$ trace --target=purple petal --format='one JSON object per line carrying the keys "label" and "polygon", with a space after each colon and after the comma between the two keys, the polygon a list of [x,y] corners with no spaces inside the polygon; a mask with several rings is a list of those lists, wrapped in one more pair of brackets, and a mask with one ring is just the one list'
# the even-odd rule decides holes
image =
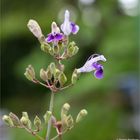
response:
{"label": "purple petal", "polygon": [[62,40],[63,36],[63,34],[59,33],[57,34],[56,34],[54,38],[56,39],[54,40],[59,40],[57,41]]}
{"label": "purple petal", "polygon": [[104,75],[103,70],[101,67],[100,69],[95,71],[94,74],[94,76],[98,79],[102,79]]}
{"label": "purple petal", "polygon": [[103,66],[100,64],[96,62],[95,61],[92,65],[96,70],[101,69]]}
{"label": "purple petal", "polygon": [[72,31],[70,31],[74,34],[76,34],[79,30],[79,26],[72,22],[71,23]]}
{"label": "purple petal", "polygon": [[48,34],[48,36],[45,40],[49,43],[53,41],[54,40],[54,36],[52,34]]}

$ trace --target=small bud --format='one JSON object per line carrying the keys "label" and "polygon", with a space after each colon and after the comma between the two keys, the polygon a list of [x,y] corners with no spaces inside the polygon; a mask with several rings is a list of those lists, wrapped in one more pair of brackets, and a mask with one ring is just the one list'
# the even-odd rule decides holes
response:
{"label": "small bud", "polygon": [[73,117],[70,115],[67,117],[66,124],[67,122],[67,127],[70,129],[73,127],[74,123]]}
{"label": "small bud", "polygon": [[69,43],[68,48],[76,46],[76,43],[73,41]]}
{"label": "small bud", "polygon": [[31,121],[30,120],[27,112],[22,112],[22,117],[25,117],[27,121],[26,128],[27,126],[30,130],[31,128]]}
{"label": "small bud", "polygon": [[43,36],[41,29],[38,23],[34,20],[30,19],[27,25],[29,29],[34,35],[35,36],[39,39]]}
{"label": "small bud", "polygon": [[63,121],[63,117],[68,114],[69,108],[70,110],[70,105],[67,103],[66,103],[62,106],[61,113],[61,118]]}
{"label": "small bud", "polygon": [[53,49],[54,54],[58,54],[59,52],[59,46],[54,46]]}
{"label": "small bud", "polygon": [[50,79],[52,78],[52,74],[50,69],[48,68],[46,72],[47,78]]}
{"label": "small bud", "polygon": [[41,129],[41,121],[39,117],[37,115],[34,120],[34,124],[38,131],[39,130]]}
{"label": "small bud", "polygon": [[51,50],[51,46],[47,43],[42,43],[41,46],[41,50],[47,53]]}
{"label": "small bud", "polygon": [[71,57],[77,53],[79,49],[77,46],[73,46],[69,48],[68,47],[67,53],[69,57]]}
{"label": "small bud", "polygon": [[77,82],[77,78],[78,78],[76,74],[74,73],[73,72],[71,80],[72,84],[75,84]]}
{"label": "small bud", "polygon": [[42,80],[47,81],[47,72],[43,69],[41,69],[40,72],[40,76]]}
{"label": "small bud", "polygon": [[50,70],[53,75],[55,75],[56,69],[55,63],[51,63],[49,66]]}
{"label": "small bud", "polygon": [[80,122],[88,113],[84,108],[83,110],[81,110],[78,114],[76,119],[76,123]]}
{"label": "small bud", "polygon": [[44,116],[43,115],[46,125],[50,119],[50,118],[52,115],[53,114],[49,111],[47,111]]}
{"label": "small bud", "polygon": [[28,120],[29,117],[27,112],[22,112],[22,116],[26,117]]}
{"label": "small bud", "polygon": [[61,71],[60,70],[56,68],[55,70],[55,74],[54,77],[57,78],[58,78],[61,73]]}
{"label": "small bud", "polygon": [[10,112],[9,115],[9,116],[11,119],[15,127],[16,126],[20,126],[20,120],[19,119],[14,113]]}
{"label": "small bud", "polygon": [[9,116],[5,115],[2,117],[2,119],[8,126],[13,127],[14,125],[12,120]]}
{"label": "small bud", "polygon": [[29,125],[28,124],[28,119],[26,117],[22,116],[20,120],[21,123],[25,126]]}
{"label": "small bud", "polygon": [[62,71],[58,78],[60,85],[62,86],[67,82],[67,78],[63,72]]}
{"label": "small bud", "polygon": [[50,49],[49,51],[50,55],[52,55],[53,57],[54,53],[53,49]]}
{"label": "small bud", "polygon": [[79,50],[79,49],[76,45],[73,53],[73,55],[76,55]]}
{"label": "small bud", "polygon": [[26,72],[24,74],[28,80],[33,81],[35,78],[35,73],[34,68],[30,65],[26,68]]}

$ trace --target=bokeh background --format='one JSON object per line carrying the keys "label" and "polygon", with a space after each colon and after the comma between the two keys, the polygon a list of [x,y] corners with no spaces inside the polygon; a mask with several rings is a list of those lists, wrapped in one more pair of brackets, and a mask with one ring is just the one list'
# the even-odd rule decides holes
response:
{"label": "bokeh background", "polygon": [[[138,106],[140,104],[138,88],[138,61],[139,57],[138,52],[138,41],[140,37],[138,20],[138,0],[36,0],[32,1],[26,0],[18,1],[20,0],[3,0],[1,5],[2,9],[1,20],[1,34],[0,38],[1,42],[1,94],[1,116],[6,113],[12,112],[16,113],[21,118],[21,111],[27,111],[31,117],[31,119],[37,115],[42,116],[48,108],[50,96],[50,92],[41,86],[35,85],[26,79],[23,74],[28,64],[32,64],[36,70],[36,74],[39,75],[39,70],[46,67],[52,61],[51,57],[40,50],[39,42],[37,40],[27,28],[27,23],[29,19],[34,19],[38,21],[45,35],[47,35],[51,30],[50,26],[52,21],[56,21],[60,25],[63,20],[63,14],[66,9],[70,10],[71,14],[71,19],[77,23],[80,27],[80,30],[77,35],[70,36],[70,39],[76,41],[80,49],[78,54],[70,60],[63,62],[66,66],[66,73],[69,78],[69,80],[74,68],[81,67],[89,56],[94,53],[104,54],[107,59],[107,62],[103,64],[105,73],[104,79],[101,80],[95,79],[91,73],[81,75],[80,79],[75,86],[55,96],[55,107],[54,111],[56,116],[60,117],[60,110],[62,105],[67,101],[71,106],[71,114],[75,117],[80,109],[85,108],[87,109],[89,114],[83,121],[67,134],[64,135],[64,140],[115,140],[118,138],[140,138],[140,114]],[[36,140],[35,138],[23,130],[13,129],[8,129],[0,119],[0,140]],[[43,137],[44,132],[40,133]]]}

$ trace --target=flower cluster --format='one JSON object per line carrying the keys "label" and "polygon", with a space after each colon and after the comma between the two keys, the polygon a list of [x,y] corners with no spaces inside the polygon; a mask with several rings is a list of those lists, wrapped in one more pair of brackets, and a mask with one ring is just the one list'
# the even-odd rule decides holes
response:
{"label": "flower cluster", "polygon": [[[33,34],[39,41],[41,45],[41,50],[46,53],[52,55],[55,60],[55,62],[51,62],[46,69],[42,68],[40,70],[40,76],[41,80],[38,80],[33,66],[31,65],[28,66],[24,74],[28,80],[29,80],[36,84],[39,84],[47,88],[51,91],[51,96],[49,109],[45,114],[43,117],[44,119],[45,125],[47,124],[48,125],[45,139],[39,135],[38,136],[38,132],[42,130],[43,125],[41,119],[37,116],[35,117],[33,122],[34,126],[34,128],[32,128],[32,124],[31,120],[30,120],[27,112],[23,112],[20,120],[15,114],[11,113],[9,115],[5,115],[3,116],[3,120],[11,127],[23,128],[24,129],[34,136],[40,140],[54,140],[58,138],[58,136],[61,140],[61,135],[65,133],[74,127],[74,123],[78,123],[79,122],[87,115],[87,112],[84,108],[80,111],[75,119],[73,119],[72,115],[68,112],[71,106],[67,103],[64,104],[61,109],[61,119],[58,121],[53,112],[54,97],[55,93],[57,93],[62,90],[66,89],[74,85],[77,81],[79,79],[80,73],[94,72],[94,76],[98,79],[102,79],[104,75],[103,70],[103,65],[102,65],[98,62],[101,61],[105,62],[106,58],[102,55],[95,54],[90,56],[89,58],[84,65],[80,68],[74,69],[74,70],[71,77],[71,81],[68,85],[67,82],[67,77],[64,72],[65,70],[65,66],[66,65],[62,64],[62,60],[66,60],[76,55],[79,49],[75,42],[73,41],[69,41],[69,35],[72,34],[77,34],[80,28],[75,23],[70,20],[70,14],[68,10],[66,10],[64,16],[64,21],[61,25],[59,29],[59,26],[55,23],[57,22],[52,22],[51,27],[51,32],[50,34],[49,32],[47,36],[44,36],[40,27],[38,23],[34,20],[33,19],[29,20],[28,24],[27,25],[29,29]],[[56,129],[57,135],[51,139],[50,138],[51,126],[52,126]]]}
{"label": "flower cluster", "polygon": [[[61,29],[63,33],[60,32],[60,29],[55,22],[52,22],[51,27],[51,31],[52,29],[51,33],[48,34],[47,37],[45,37],[45,42],[48,43],[53,42],[55,45],[56,46],[58,42],[64,40],[67,35],[68,37],[71,33],[73,34],[77,34],[79,30],[79,26],[74,23],[75,22],[70,21],[70,14],[68,10],[65,11],[64,21],[61,25]],[[45,36],[42,34],[42,33],[41,29],[39,25],[36,21],[31,19],[31,21],[30,19],[27,25],[29,29],[39,40],[43,37]]]}

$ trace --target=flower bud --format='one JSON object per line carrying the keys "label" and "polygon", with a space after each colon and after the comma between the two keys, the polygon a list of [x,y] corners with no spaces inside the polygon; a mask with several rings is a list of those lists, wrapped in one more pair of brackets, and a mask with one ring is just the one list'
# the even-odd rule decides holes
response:
{"label": "flower bud", "polygon": [[43,69],[41,69],[40,72],[40,78],[45,81],[47,81],[47,72]]}
{"label": "flower bud", "polygon": [[30,19],[27,25],[29,29],[34,35],[35,36],[39,39],[43,36],[41,29],[38,23],[34,20]]}
{"label": "flower bud", "polygon": [[46,53],[47,53],[51,50],[51,46],[47,43],[42,43],[41,46],[41,50],[45,52]]}
{"label": "flower bud", "polygon": [[50,69],[48,68],[46,72],[47,78],[50,79],[52,78],[52,74]]}
{"label": "flower bud", "polygon": [[58,78],[61,73],[61,71],[60,70],[56,68],[55,70],[55,74],[54,77],[57,78]]}
{"label": "flower bud", "polygon": [[21,123],[25,126],[29,125],[28,124],[28,119],[26,117],[22,116],[20,120]]}
{"label": "flower bud", "polygon": [[63,116],[67,115],[70,108],[70,105],[67,103],[66,103],[62,106],[61,113],[61,119],[63,119]]}
{"label": "flower bud", "polygon": [[73,127],[74,123],[73,117],[70,115],[67,117],[66,124],[67,122],[67,128],[71,129]]}
{"label": "flower bud", "polygon": [[76,123],[80,122],[88,113],[85,109],[82,109],[77,116],[76,121]]}
{"label": "flower bud", "polygon": [[52,48],[50,49],[49,50],[50,55],[52,55],[53,57],[54,53],[54,52]]}
{"label": "flower bud", "polygon": [[54,54],[58,54],[59,52],[59,46],[54,46],[53,49]]}
{"label": "flower bud", "polygon": [[38,131],[39,130],[41,129],[41,121],[39,117],[37,115],[34,120],[34,124]]}
{"label": "flower bud", "polygon": [[60,85],[62,86],[67,82],[67,78],[63,72],[62,71],[58,78]]}
{"label": "flower bud", "polygon": [[22,112],[22,116],[26,117],[28,120],[29,117],[27,112]]}
{"label": "flower bud", "polygon": [[72,84],[75,84],[77,82],[77,78],[78,78],[76,74],[74,72],[71,79]]}
{"label": "flower bud", "polygon": [[30,65],[26,68],[26,72],[24,74],[28,80],[33,81],[35,78],[35,73],[34,68]]}
{"label": "flower bud", "polygon": [[30,120],[27,112],[22,112],[22,117],[24,117],[27,121],[26,127],[30,129],[31,129],[31,121]]}
{"label": "flower bud", "polygon": [[46,125],[50,119],[50,118],[52,115],[53,114],[49,111],[47,111],[44,116],[43,115]]}
{"label": "flower bud", "polygon": [[77,53],[79,49],[76,45],[75,42],[70,42],[68,48],[67,49],[67,53],[68,57],[71,57]]}
{"label": "flower bud", "polygon": [[73,41],[69,43],[68,48],[76,46],[76,43]]}
{"label": "flower bud", "polygon": [[15,127],[16,126],[20,126],[20,120],[19,119],[14,113],[10,112],[9,115],[9,116],[11,119]]}
{"label": "flower bud", "polygon": [[53,75],[55,75],[56,69],[55,63],[51,63],[49,66],[50,70]]}
{"label": "flower bud", "polygon": [[2,117],[2,119],[8,126],[13,127],[14,125],[12,120],[9,116],[5,115]]}

